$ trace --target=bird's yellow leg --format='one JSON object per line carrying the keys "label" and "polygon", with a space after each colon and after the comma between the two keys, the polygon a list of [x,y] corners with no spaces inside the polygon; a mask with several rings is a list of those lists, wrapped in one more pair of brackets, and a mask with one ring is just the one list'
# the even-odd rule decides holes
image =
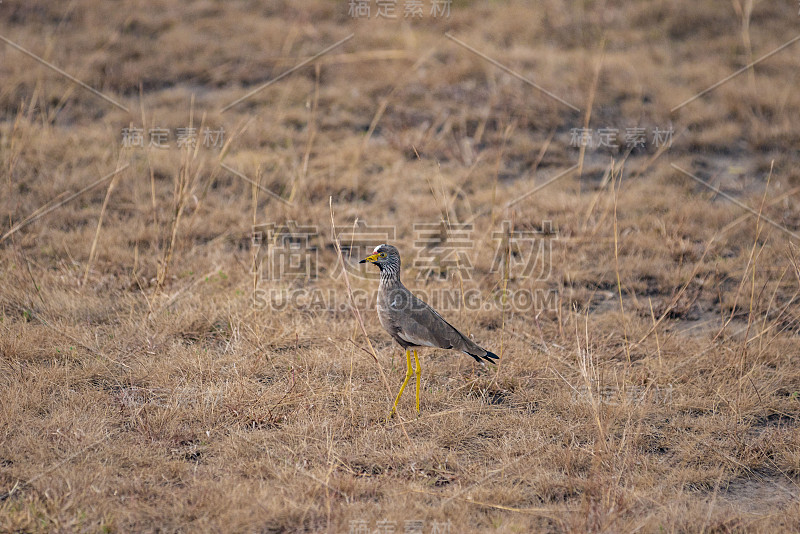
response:
{"label": "bird's yellow leg", "polygon": [[420,413],[420,396],[421,374],[421,365],[416,350],[413,351],[416,367],[416,405],[418,416]]}
{"label": "bird's yellow leg", "polygon": [[406,352],[407,366],[407,371],[405,379],[397,395],[395,400],[391,411],[389,417],[391,418],[394,414],[396,410],[397,405],[404,390],[413,373],[413,370],[411,364],[410,352],[407,348]]}

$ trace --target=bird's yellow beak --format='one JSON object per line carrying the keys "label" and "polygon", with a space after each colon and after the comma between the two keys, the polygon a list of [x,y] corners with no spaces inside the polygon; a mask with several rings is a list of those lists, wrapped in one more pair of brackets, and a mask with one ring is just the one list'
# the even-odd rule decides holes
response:
{"label": "bird's yellow beak", "polygon": [[360,264],[367,263],[367,262],[374,263],[379,258],[379,254],[375,253],[363,259],[359,262]]}

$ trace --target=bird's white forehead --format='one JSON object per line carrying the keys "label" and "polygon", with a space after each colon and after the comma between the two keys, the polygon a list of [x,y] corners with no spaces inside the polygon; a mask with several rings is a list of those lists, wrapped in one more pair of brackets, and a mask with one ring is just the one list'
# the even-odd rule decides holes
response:
{"label": "bird's white forehead", "polygon": [[377,253],[381,247],[385,246],[387,244],[381,244],[377,246],[376,246],[374,250],[372,251],[375,253]]}

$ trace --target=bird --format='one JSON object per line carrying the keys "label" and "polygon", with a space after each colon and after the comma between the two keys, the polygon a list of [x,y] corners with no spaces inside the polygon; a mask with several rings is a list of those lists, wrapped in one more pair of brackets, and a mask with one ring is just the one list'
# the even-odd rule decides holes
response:
{"label": "bird", "polygon": [[[377,311],[380,324],[405,351],[407,370],[405,379],[394,401],[389,419],[395,414],[400,397],[412,376],[416,372],[416,411],[420,414],[420,397],[421,367],[416,347],[428,347],[457,350],[464,352],[480,363],[486,362],[493,363],[499,358],[496,354],[481,347],[450,324],[438,313],[404,286],[400,279],[401,262],[398,248],[388,244],[379,244],[372,253],[358,263],[371,263],[380,269],[380,279],[377,297]],[[412,369],[411,352],[413,352],[416,368]]]}

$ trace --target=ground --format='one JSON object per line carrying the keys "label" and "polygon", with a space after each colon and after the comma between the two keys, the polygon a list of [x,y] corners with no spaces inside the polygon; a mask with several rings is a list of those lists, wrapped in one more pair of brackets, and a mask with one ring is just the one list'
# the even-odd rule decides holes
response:
{"label": "ground", "polygon": [[[797,79],[800,21],[794,2],[647,0],[639,2],[421,2],[334,1],[58,2],[0,2],[0,455],[0,530],[4,532],[573,532],[790,532],[800,530],[800,303],[800,130]],[[422,350],[422,414],[417,417],[412,386],[392,420],[386,417],[405,373],[405,356],[379,325],[374,306],[375,273],[356,262],[384,240],[401,250],[404,282],[478,343],[501,356],[498,365],[481,366],[462,353]]]}

